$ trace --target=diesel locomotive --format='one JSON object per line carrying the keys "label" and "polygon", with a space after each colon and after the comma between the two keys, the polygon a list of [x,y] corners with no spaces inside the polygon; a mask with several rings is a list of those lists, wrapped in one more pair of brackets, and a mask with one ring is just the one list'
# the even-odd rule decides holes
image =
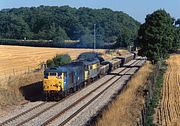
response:
{"label": "diesel locomotive", "polygon": [[87,83],[96,78],[100,75],[100,64],[99,60],[95,58],[96,59],[92,59],[79,61],[72,62],[68,64],[61,66],[52,67],[48,68],[44,71],[43,88],[44,93],[49,96],[52,94],[54,95],[57,94],[59,95],[67,93],[70,91],[78,90],[84,83]]}
{"label": "diesel locomotive", "polygon": [[43,87],[43,91],[46,95],[47,96],[58,95],[58,96],[63,94],[63,95],[68,93],[72,91],[75,91],[79,89],[86,84],[98,78],[107,74],[113,70],[119,67],[128,62],[136,57],[136,55],[134,52],[123,57],[116,57],[111,60],[107,61],[101,61],[97,58],[83,59],[77,59],[77,61],[72,62],[68,64],[62,66],[58,66],[47,68],[44,72]]}

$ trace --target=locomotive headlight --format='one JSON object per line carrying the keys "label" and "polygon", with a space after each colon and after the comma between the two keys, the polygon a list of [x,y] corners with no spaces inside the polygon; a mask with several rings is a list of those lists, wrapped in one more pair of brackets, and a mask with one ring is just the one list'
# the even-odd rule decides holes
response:
{"label": "locomotive headlight", "polygon": [[43,88],[45,88],[49,89],[49,86],[43,86]]}
{"label": "locomotive headlight", "polygon": [[58,84],[53,85],[58,88]]}

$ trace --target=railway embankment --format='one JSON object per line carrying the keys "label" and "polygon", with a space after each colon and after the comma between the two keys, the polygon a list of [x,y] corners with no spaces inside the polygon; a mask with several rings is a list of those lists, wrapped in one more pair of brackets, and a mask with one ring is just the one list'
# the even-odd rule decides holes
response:
{"label": "railway embankment", "polygon": [[[64,99],[59,101],[60,102],[30,102],[30,103],[23,105],[27,107],[24,107],[19,109],[18,108],[16,113],[9,113],[9,115],[7,115],[0,119],[2,125],[56,125],[82,125],[86,124],[89,119],[95,114],[95,116],[98,110],[99,110],[112,99],[114,95],[123,89],[123,88],[127,83],[127,82],[134,73],[144,64],[145,60],[134,60],[128,65],[131,67],[122,67],[115,70],[110,74],[109,74],[98,80],[86,87],[72,95],[69,96]],[[26,106],[30,104],[31,107]],[[35,103],[34,105],[32,104]]]}
{"label": "railway embankment", "polygon": [[[0,111],[1,109],[0,115],[3,115],[7,113],[15,107],[20,104],[22,104],[26,103],[30,101],[37,101],[35,98],[39,95],[42,89],[43,70],[41,65],[37,65],[40,63],[50,58],[51,57],[55,56],[55,54],[62,54],[66,53],[71,55],[73,59],[75,58],[81,53],[91,51],[88,49],[69,49],[63,48],[65,49],[49,48],[41,48],[37,47],[35,48],[31,47],[7,46],[1,46],[0,49],[1,55],[0,69],[1,73],[0,78]],[[103,57],[104,59],[108,59],[112,57],[112,56],[121,55],[126,55],[127,51],[125,50],[115,50],[110,50],[105,52],[105,50],[98,50],[98,52],[102,52],[103,53]],[[33,67],[30,65],[34,65],[39,67]],[[40,98],[39,100],[40,102],[44,99]]]}
{"label": "railway embankment", "polygon": [[0,115],[8,112],[9,107],[11,107],[15,106],[19,104],[25,103],[26,101],[30,101],[34,99],[33,97],[38,95],[40,91],[41,89],[42,91],[42,83],[41,83],[43,76],[43,72],[41,71],[36,71],[38,72],[28,73],[21,75],[12,76],[7,79],[5,83],[7,88],[0,87],[0,105],[1,111]]}
{"label": "railway embankment", "polygon": [[98,116],[94,122],[95,122],[94,125],[97,126],[107,126],[111,125],[115,126],[119,125],[123,126],[132,125],[137,125],[138,120],[139,122],[139,118],[141,115],[141,111],[145,102],[145,98],[147,86],[148,77],[149,77],[153,70],[153,65],[148,62],[138,71],[138,72],[134,74],[130,81],[129,81],[127,85],[119,95],[109,104],[107,106]]}

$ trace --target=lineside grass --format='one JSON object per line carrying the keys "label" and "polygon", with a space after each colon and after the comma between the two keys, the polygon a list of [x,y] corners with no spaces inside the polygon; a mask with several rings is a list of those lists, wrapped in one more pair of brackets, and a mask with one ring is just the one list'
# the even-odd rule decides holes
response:
{"label": "lineside grass", "polygon": [[152,72],[153,68],[152,64],[149,63],[151,62],[147,62],[131,79],[128,83],[128,84],[126,88],[116,99],[116,100],[111,103],[107,108],[107,110],[102,113],[102,117],[98,119],[95,125],[98,126],[132,126],[136,125],[137,120],[141,113],[142,108],[144,103],[144,94],[143,90],[145,89],[147,78],[148,78],[150,73]]}
{"label": "lineside grass", "polygon": [[147,105],[149,109],[148,108],[147,115],[144,117],[146,118],[145,123],[146,126],[155,126],[155,124],[153,122],[153,114],[155,114],[155,108],[158,106],[160,98],[161,98],[161,93],[163,82],[163,77],[166,70],[167,66],[164,61],[163,63],[162,61],[162,65],[159,72],[158,76],[157,76],[155,85],[152,96],[152,100],[151,98],[149,102]]}
{"label": "lineside grass", "polygon": [[[20,101],[25,99],[20,89],[21,87],[26,86],[30,84],[36,83],[42,81],[43,77],[43,73],[40,71],[41,72],[33,73],[29,74],[19,75],[9,78],[7,84],[7,88],[4,88],[0,87],[0,107],[4,108],[7,105],[11,105],[16,104]],[[35,93],[37,92],[33,91],[31,91]]]}

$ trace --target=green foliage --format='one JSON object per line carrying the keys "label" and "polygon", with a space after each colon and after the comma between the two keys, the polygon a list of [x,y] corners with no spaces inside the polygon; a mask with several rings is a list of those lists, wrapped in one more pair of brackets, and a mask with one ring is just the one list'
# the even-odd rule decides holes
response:
{"label": "green foliage", "polygon": [[167,68],[167,64],[164,62],[162,62],[162,66],[161,67],[158,75],[156,79],[155,88],[154,86],[152,93],[153,91],[153,93],[152,97],[147,105],[148,107],[147,114],[145,118],[145,125],[148,126],[155,126],[155,124],[153,124],[153,116],[155,112],[155,107],[156,109],[159,103],[160,98],[161,100],[161,91],[163,83],[163,76]]}
{"label": "green foliage", "polygon": [[11,9],[5,9],[0,11],[0,38],[13,39],[22,39],[25,37],[28,39],[33,39],[40,40],[38,39],[47,40],[53,40],[56,46],[66,46],[64,39],[81,40],[81,43],[76,47],[93,47],[93,27],[96,23],[96,33],[97,47],[104,47],[105,44],[107,47],[115,43],[120,46],[129,46],[132,41],[136,38],[138,29],[140,24],[132,18],[126,14],[122,12],[114,11],[105,8],[101,9],[92,9],[83,7],[78,9],[67,6],[58,7],[56,6],[40,6],[38,7],[24,7],[16,9],[15,8]]}
{"label": "green foliage", "polygon": [[180,48],[180,19],[177,19],[175,22],[175,37],[173,45],[173,51],[178,50],[176,49]]}
{"label": "green foliage", "polygon": [[64,65],[70,62],[71,62],[71,57],[67,54],[63,54],[65,55],[57,55],[51,60],[47,60],[46,64],[47,64],[48,67],[53,66],[59,66]]}
{"label": "green foliage", "polygon": [[67,54],[63,54],[65,55],[55,55],[57,56],[53,58],[54,64],[58,66],[66,64],[70,62],[71,61],[71,57]]}
{"label": "green foliage", "polygon": [[1,15],[0,16],[0,37],[5,38],[23,39],[25,38],[23,37],[30,37],[31,33],[30,34],[29,28],[28,26],[22,18],[17,16],[13,14],[3,14]]}
{"label": "green foliage", "polygon": [[175,32],[174,25],[173,27],[174,19],[164,10],[158,10],[153,13],[149,15],[146,16],[145,23],[141,25],[139,30],[138,33],[138,38],[139,44],[141,48],[140,53],[140,55],[146,56],[151,60],[157,61],[163,58],[167,58],[169,53],[175,50],[174,45],[175,47],[174,41],[175,35],[174,37]]}
{"label": "green foliage", "polygon": [[54,66],[55,66],[54,61],[52,60],[47,60],[46,65],[47,63],[47,67]]}
{"label": "green foliage", "polygon": [[176,25],[180,26],[180,19],[177,19],[175,23],[175,25]]}

